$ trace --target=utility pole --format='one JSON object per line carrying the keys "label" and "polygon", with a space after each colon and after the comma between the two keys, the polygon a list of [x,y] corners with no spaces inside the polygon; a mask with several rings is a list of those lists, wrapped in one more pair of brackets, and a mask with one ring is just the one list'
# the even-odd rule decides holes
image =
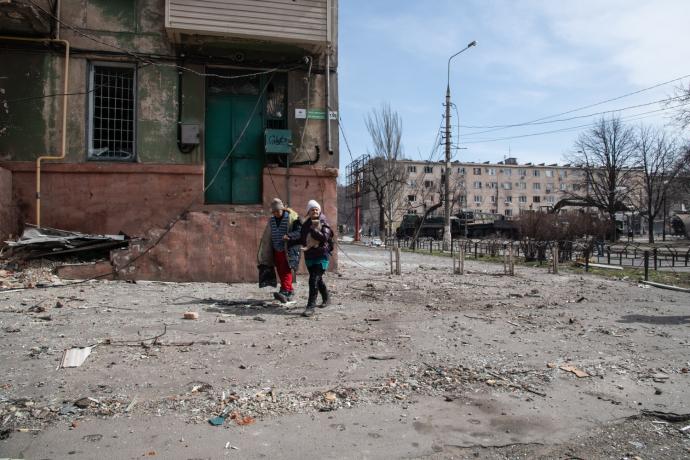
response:
{"label": "utility pole", "polygon": [[449,184],[451,154],[450,109],[450,89],[448,83],[445,99],[445,164],[444,187],[444,221],[443,244],[443,250],[445,251],[449,250],[451,244],[452,238],[450,220],[450,193]]}
{"label": "utility pole", "polygon": [[465,48],[451,56],[448,60],[447,71],[447,87],[445,101],[445,166],[444,189],[444,221],[443,244],[443,250],[446,251],[450,250],[452,236],[451,233],[450,214],[451,210],[449,184],[451,154],[450,112],[450,88],[449,84],[450,68],[450,63],[453,58],[471,47],[476,46],[477,42],[472,40]]}

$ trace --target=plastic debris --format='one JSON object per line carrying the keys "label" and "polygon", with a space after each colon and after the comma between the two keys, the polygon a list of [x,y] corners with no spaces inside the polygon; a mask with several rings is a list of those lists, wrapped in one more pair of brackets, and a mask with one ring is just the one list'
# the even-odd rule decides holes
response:
{"label": "plastic debris", "polygon": [[59,367],[67,368],[72,367],[78,367],[82,365],[90,354],[93,348],[94,347],[82,347],[80,348],[74,348],[66,350],[63,355],[63,358]]}

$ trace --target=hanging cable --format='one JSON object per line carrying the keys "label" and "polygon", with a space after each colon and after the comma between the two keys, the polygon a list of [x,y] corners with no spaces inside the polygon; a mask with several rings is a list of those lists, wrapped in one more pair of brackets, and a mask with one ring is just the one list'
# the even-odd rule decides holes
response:
{"label": "hanging cable", "polygon": [[[574,109],[559,113],[535,119],[530,121],[513,124],[517,126],[527,125],[551,118],[557,117],[594,107],[635,95],[644,92],[663,86],[685,79],[690,77],[690,73],[661,83],[619,96],[595,103],[579,107]],[[495,128],[500,126],[484,126],[462,125],[460,126],[464,128],[479,129]]]}
{"label": "hanging cable", "polygon": [[621,112],[627,110],[644,107],[657,104],[663,104],[680,100],[685,96],[676,96],[646,103],[615,109],[582,115],[581,115],[553,120],[518,124],[488,126],[494,129],[487,129],[489,130],[470,133],[465,134],[465,136],[473,136],[490,132],[493,132],[509,128],[527,126],[533,126],[563,122],[603,115],[611,113]]}

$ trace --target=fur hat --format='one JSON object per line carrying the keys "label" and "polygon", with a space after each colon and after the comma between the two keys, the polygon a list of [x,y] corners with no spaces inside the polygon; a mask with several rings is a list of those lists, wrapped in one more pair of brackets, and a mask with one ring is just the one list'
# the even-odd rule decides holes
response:
{"label": "fur hat", "polygon": [[278,198],[274,198],[271,203],[271,211],[281,211],[285,209],[285,207],[282,201]]}
{"label": "fur hat", "polygon": [[317,201],[312,199],[312,200],[309,201],[306,208],[306,213],[309,214],[309,213],[313,208],[317,208],[320,210],[322,209],[320,205]]}

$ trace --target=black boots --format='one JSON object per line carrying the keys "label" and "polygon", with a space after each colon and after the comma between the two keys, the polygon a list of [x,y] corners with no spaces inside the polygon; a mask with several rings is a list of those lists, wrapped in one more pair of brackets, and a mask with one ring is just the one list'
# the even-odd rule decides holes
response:
{"label": "black boots", "polygon": [[323,282],[318,285],[318,290],[321,295],[322,299],[322,303],[317,306],[320,308],[324,308],[329,305],[330,305],[330,300],[329,293],[325,284]]}

